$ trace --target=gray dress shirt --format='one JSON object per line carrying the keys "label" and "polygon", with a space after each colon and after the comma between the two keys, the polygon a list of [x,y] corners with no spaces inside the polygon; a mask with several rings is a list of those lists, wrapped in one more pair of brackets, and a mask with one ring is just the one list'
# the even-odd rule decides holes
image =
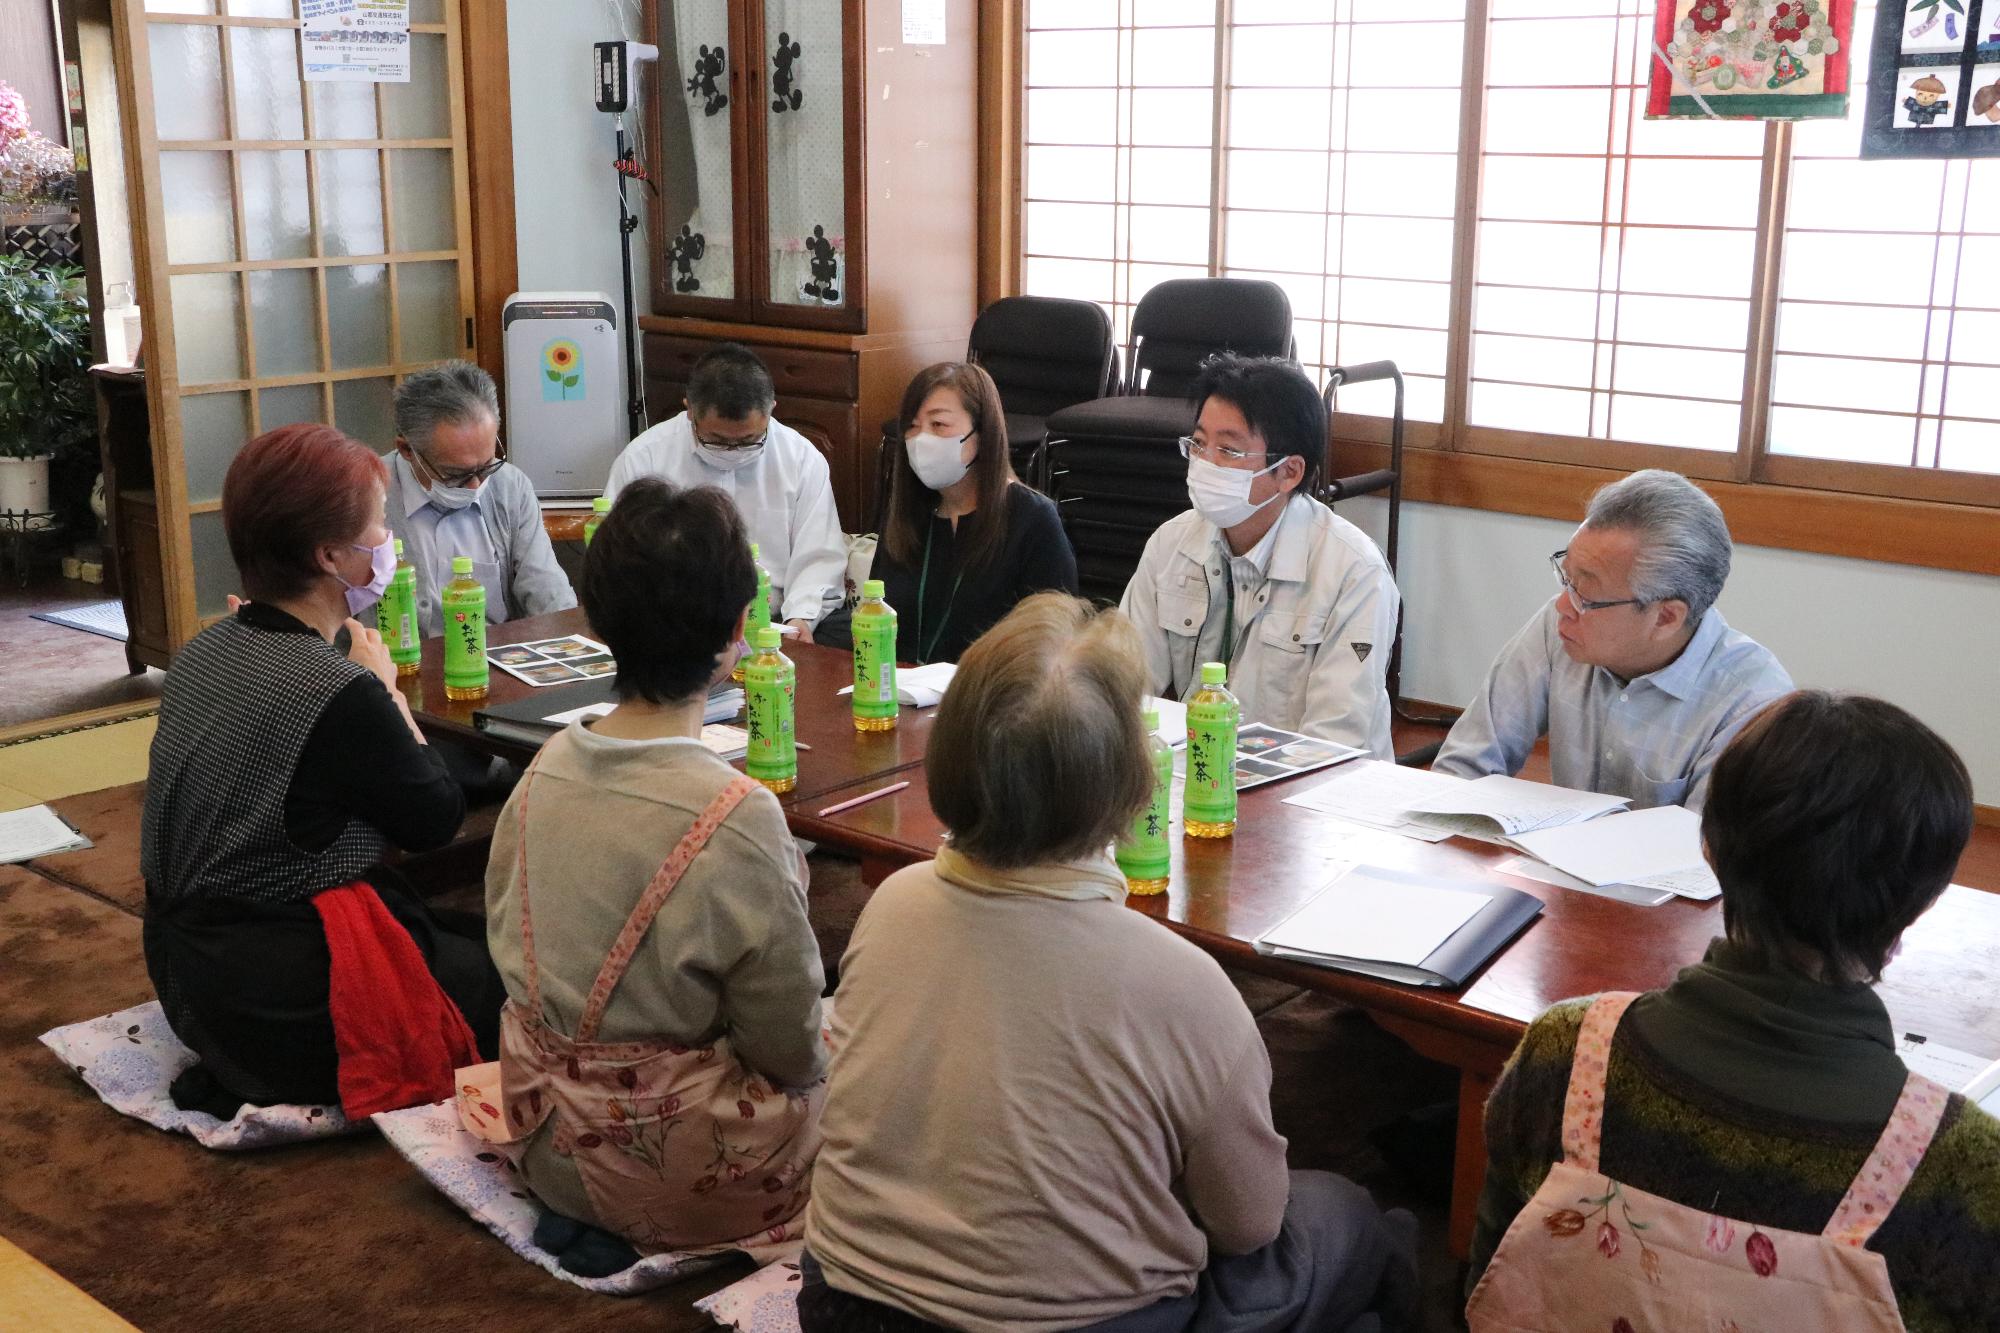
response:
{"label": "gray dress shirt", "polygon": [[481,484],[470,504],[456,511],[439,510],[399,452],[387,455],[392,478],[386,514],[393,535],[403,541],[405,557],[415,568],[417,610],[422,634],[431,638],[443,633],[439,591],[450,579],[453,556],[471,557],[475,575],[487,590],[487,618],[494,623],[576,607],[576,595],[556,559],[533,485],[521,470],[507,463]]}
{"label": "gray dress shirt", "polygon": [[1539,736],[1548,735],[1552,780],[1559,786],[1628,797],[1636,808],[1679,804],[1697,812],[1705,800],[1710,770],[1735,731],[1766,703],[1794,689],[1790,676],[1767,649],[1727,625],[1718,609],[1709,608],[1682,654],[1662,669],[1626,682],[1607,669],[1578,663],[1567,655],[1557,634],[1557,615],[1553,599],[1499,652],[1482,690],[1450,732],[1433,770],[1467,778],[1518,772]]}

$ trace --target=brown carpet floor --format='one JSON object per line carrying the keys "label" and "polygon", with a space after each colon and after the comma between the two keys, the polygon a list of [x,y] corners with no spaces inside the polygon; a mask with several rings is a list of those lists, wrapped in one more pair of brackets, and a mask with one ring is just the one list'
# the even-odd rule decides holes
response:
{"label": "brown carpet floor", "polygon": [[[139,937],[143,896],[136,869],[139,786],[57,802],[99,845],[28,868],[0,866],[0,1233],[140,1327],[165,1333],[276,1329],[641,1328],[678,1333],[711,1327],[691,1302],[748,1271],[740,1265],[632,1300],[591,1296],[519,1260],[431,1189],[377,1137],[239,1155],[212,1153],[109,1111],[35,1039],[42,1031],[149,999]],[[1259,977],[1235,978],[1273,1053],[1273,1112],[1296,1166],[1339,1170],[1369,1185],[1385,1204],[1411,1205],[1410,1190],[1369,1146],[1369,1131],[1413,1108],[1452,1096],[1452,1073],[1417,1058],[1355,1011]],[[824,952],[836,958],[868,896],[854,862],[815,853],[811,915]],[[465,841],[411,868],[442,890],[441,902],[477,908],[488,810],[477,815]],[[1442,1200],[1417,1207],[1424,1237],[1427,1329],[1457,1328],[1457,1266],[1445,1255]]]}
{"label": "brown carpet floor", "polygon": [[158,697],[165,673],[151,669],[130,676],[123,642],[31,618],[38,612],[67,610],[114,597],[105,587],[68,580],[40,581],[23,590],[15,584],[11,569],[0,564],[0,678],[8,681],[8,689],[0,694],[0,729],[110,704]]}

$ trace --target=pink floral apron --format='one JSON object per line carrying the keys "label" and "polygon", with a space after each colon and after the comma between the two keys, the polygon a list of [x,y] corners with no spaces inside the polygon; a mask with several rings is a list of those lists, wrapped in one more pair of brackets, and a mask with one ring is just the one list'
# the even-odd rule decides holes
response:
{"label": "pink floral apron", "polygon": [[573,1162],[596,1214],[590,1220],[649,1252],[735,1249],[761,1255],[802,1237],[825,1082],[802,1091],[783,1091],[739,1063],[724,1037],[695,1049],[658,1041],[603,1043],[595,1038],[608,1002],[658,912],[687,869],[736,805],[760,784],[740,775],[705,809],[656,874],[626,922],[597,976],[572,1039],[555,1030],[543,1017],[526,867],[527,797],[535,769],[523,776],[519,800],[521,909],[527,1005],[509,1000],[502,1012],[499,1061],[459,1071],[458,1113],[469,1132],[518,1153],[548,1121],[553,1152]]}
{"label": "pink floral apron", "polygon": [[1470,1299],[1466,1317],[1473,1333],[1580,1329],[1619,1333],[1777,1333],[1781,1330],[1838,1329],[1845,1333],[1900,1333],[1904,1328],[1884,1259],[1864,1247],[1897,1202],[1929,1147],[1950,1094],[1941,1085],[1911,1073],[1883,1134],[1821,1234],[1796,1233],[1727,1219],[1622,1185],[1599,1171],[1599,1151],[1612,1035],[1634,994],[1599,996],[1586,1015],[1577,1045],[1562,1122],[1563,1157],[1508,1230]]}

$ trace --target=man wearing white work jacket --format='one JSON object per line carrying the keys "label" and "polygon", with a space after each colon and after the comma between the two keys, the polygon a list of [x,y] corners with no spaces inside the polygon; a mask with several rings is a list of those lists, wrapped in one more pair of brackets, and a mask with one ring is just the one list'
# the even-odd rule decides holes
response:
{"label": "man wearing white work jacket", "polygon": [[1364,749],[1381,759],[1393,759],[1386,674],[1398,621],[1399,594],[1383,556],[1368,536],[1311,495],[1325,453],[1328,418],[1318,391],[1294,362],[1221,354],[1205,363],[1193,394],[1200,407],[1194,434],[1181,440],[1193,509],[1165,523],[1150,538],[1121,606],[1140,629],[1153,692],[1183,699],[1194,687],[1203,661],[1224,661],[1246,723],[1264,723]]}
{"label": "man wearing white work jacket", "polygon": [[801,642],[811,642],[813,626],[845,600],[847,555],[825,459],[804,436],[771,418],[776,396],[769,373],[753,352],[734,344],[720,344],[697,361],[688,380],[683,413],[642,433],[628,444],[613,465],[605,492],[614,502],[619,491],[640,477],[656,477],[678,487],[713,486],[731,496],[772,583],[773,617],[796,628]]}

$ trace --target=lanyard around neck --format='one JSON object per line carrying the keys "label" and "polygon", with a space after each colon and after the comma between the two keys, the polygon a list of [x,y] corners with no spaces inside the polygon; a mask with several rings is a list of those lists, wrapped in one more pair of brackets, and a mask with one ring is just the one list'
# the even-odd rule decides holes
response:
{"label": "lanyard around neck", "polygon": [[935,519],[927,530],[923,562],[920,574],[917,614],[917,639],[923,662],[930,662],[949,622],[963,577],[962,567],[954,580],[943,614],[935,631],[926,643],[924,636],[924,624],[927,606],[926,597],[928,574],[935,528]]}

